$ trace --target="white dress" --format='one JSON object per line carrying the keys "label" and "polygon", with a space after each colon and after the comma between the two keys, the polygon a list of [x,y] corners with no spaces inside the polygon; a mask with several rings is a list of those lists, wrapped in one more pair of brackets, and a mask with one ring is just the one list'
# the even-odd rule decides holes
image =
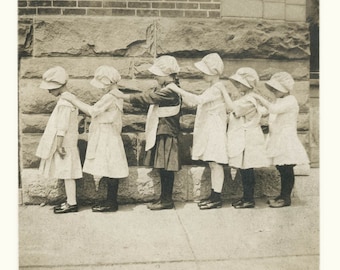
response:
{"label": "white dress", "polygon": [[269,121],[269,132],[266,143],[267,153],[268,156],[272,165],[306,164],[308,164],[309,160],[306,152],[297,135],[297,119],[299,111],[298,103],[295,97],[291,95],[282,98],[278,98],[275,103],[270,105],[268,109],[270,114]]}
{"label": "white dress", "polygon": [[84,172],[89,173],[97,177],[123,178],[128,176],[128,167],[127,160],[123,143],[121,136],[122,125],[122,121],[123,99],[118,99],[109,93],[104,95],[101,99],[90,108],[89,112],[91,116],[91,123],[89,127],[89,138],[83,170]]}
{"label": "white dress", "polygon": [[230,114],[227,134],[228,140],[228,144],[229,166],[243,169],[265,167],[269,166],[269,161],[266,155],[265,144],[265,139],[260,124],[260,122],[264,108],[258,105],[255,99],[249,95],[245,95],[234,102],[234,112]]}
{"label": "white dress", "polygon": [[[46,178],[71,179],[77,179],[82,178],[82,171],[78,148],[77,149],[78,133],[78,109],[69,102],[62,98],[64,94],[72,95],[65,91],[60,97],[49,119],[43,135],[37,148],[36,155],[41,158],[39,172]],[[62,136],[64,137],[62,145],[65,148],[66,154],[63,159],[60,156],[56,151],[57,147],[57,136]]]}
{"label": "white dress", "polygon": [[227,135],[226,137],[227,122],[226,105],[224,101],[222,91],[226,91],[224,86],[220,81],[204,91],[201,95],[197,95],[182,91],[183,101],[189,105],[198,105],[195,120],[193,136],[192,159],[194,160],[213,161],[217,163],[226,164],[228,163],[227,147]]}

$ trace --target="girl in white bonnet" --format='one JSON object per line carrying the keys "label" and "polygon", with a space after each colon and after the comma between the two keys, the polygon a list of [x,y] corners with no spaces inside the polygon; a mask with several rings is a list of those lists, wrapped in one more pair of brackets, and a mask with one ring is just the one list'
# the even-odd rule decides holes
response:
{"label": "girl in white bonnet", "polygon": [[281,191],[279,196],[272,200],[269,200],[270,207],[277,208],[291,205],[291,194],[295,180],[293,167],[297,164],[308,164],[309,160],[305,150],[297,135],[297,120],[299,109],[298,103],[295,97],[289,93],[293,90],[294,81],[291,75],[286,72],[279,72],[272,75],[270,80],[265,83],[266,87],[275,95],[276,99],[274,102],[270,102],[258,94],[252,93],[252,96],[258,100],[261,104],[267,108],[270,114],[269,121],[269,134],[267,140],[267,154],[270,159],[271,164],[276,166],[280,174],[281,180]]}
{"label": "girl in white bonnet", "polygon": [[226,134],[227,126],[226,111],[232,109],[227,107],[224,97],[225,96],[229,99],[229,95],[225,95],[226,89],[223,83],[219,81],[219,77],[222,75],[224,67],[223,61],[217,53],[212,53],[207,55],[199,62],[195,63],[196,68],[200,70],[204,75],[204,80],[211,85],[200,95],[193,94],[186,91],[173,84],[166,86],[182,96],[183,102],[191,106],[197,106],[193,137],[192,160],[202,160],[208,162],[211,172],[211,181],[212,189],[209,197],[201,200],[198,205],[201,210],[207,209],[220,208],[222,205],[221,194],[224,181],[224,173],[223,164],[228,164],[227,145],[227,139]]}
{"label": "girl in white bonnet", "polygon": [[106,179],[107,183],[107,197],[105,202],[92,207],[92,212],[113,212],[118,210],[117,194],[118,194],[119,179],[124,178],[128,176],[128,166],[125,152],[121,136],[122,124],[123,100],[115,97],[112,93],[117,87],[117,82],[120,81],[121,77],[117,70],[113,67],[104,65],[97,68],[94,77],[91,81],[92,85],[97,88],[102,89],[104,95],[92,106],[85,104],[74,96],[66,96],[67,99],[85,113],[91,116],[91,123],[89,129],[89,137],[83,171],[93,175],[97,190],[100,179]]}
{"label": "girl in white bonnet", "polygon": [[60,66],[56,66],[46,71],[43,75],[43,80],[40,85],[40,88],[48,90],[50,94],[60,98],[59,99],[49,119],[43,135],[37,148],[36,155],[41,158],[39,170],[42,175],[46,178],[53,178],[64,179],[66,195],[67,199],[66,202],[54,207],[54,213],[59,214],[78,211],[76,196],[76,184],[75,179],[82,178],[82,172],[79,154],[77,146],[78,136],[78,109],[65,99],[66,95],[73,96],[71,93],[67,92],[67,87],[66,85],[68,78],[66,71]]}
{"label": "girl in white bonnet", "polygon": [[269,166],[269,162],[266,156],[264,135],[260,125],[260,121],[263,114],[267,113],[265,108],[258,105],[255,98],[250,95],[256,87],[259,80],[258,74],[254,69],[247,67],[239,68],[236,73],[228,78],[239,91],[242,97],[232,103],[233,111],[230,115],[227,135],[228,139],[228,146],[229,166],[233,168],[239,168],[242,179],[243,193],[243,197],[231,204],[237,209],[246,208],[255,208],[254,193],[255,181],[254,168],[265,167]]}
{"label": "girl in white bonnet", "polygon": [[177,76],[179,69],[176,59],[171,56],[165,55],[155,59],[154,64],[147,70],[154,74],[159,86],[151,91],[138,94],[124,94],[118,90],[113,93],[118,97],[122,98],[126,101],[138,106],[142,106],[149,105],[149,108],[147,117],[145,131],[146,143],[145,148],[146,152],[144,162],[145,166],[151,166],[160,170],[161,188],[161,194],[158,200],[148,205],[149,210],[157,210],[172,209],[174,205],[172,197],[174,182],[175,172],[180,170],[181,166],[179,154],[178,136],[180,129],[179,121],[181,113],[181,99],[178,94],[166,87],[168,84],[173,83],[179,84]]}

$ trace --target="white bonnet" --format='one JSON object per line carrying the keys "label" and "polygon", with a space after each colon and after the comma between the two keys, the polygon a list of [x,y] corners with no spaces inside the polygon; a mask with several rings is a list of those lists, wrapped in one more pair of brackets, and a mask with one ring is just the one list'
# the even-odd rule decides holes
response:
{"label": "white bonnet", "polygon": [[65,70],[65,69],[59,66],[55,66],[55,67],[49,69],[44,73],[42,78],[43,80],[40,85],[40,88],[45,89],[55,89],[59,88],[65,84],[67,84],[66,83],[68,79],[68,75]]}
{"label": "white bonnet", "polygon": [[113,83],[116,83],[121,80],[121,76],[117,70],[113,67],[112,66],[102,65],[96,69],[94,77],[90,82],[94,87],[99,88],[104,88]]}
{"label": "white bonnet", "polygon": [[155,59],[154,63],[148,70],[152,73],[158,76],[167,76],[171,74],[178,73],[180,70],[179,66],[175,58],[171,56],[165,55],[164,56],[160,56],[160,57]]}
{"label": "white bonnet", "polygon": [[272,87],[277,90],[284,93],[288,93],[293,90],[294,84],[294,80],[290,74],[286,72],[280,72],[273,74],[269,81],[268,80],[265,84]]}
{"label": "white bonnet", "polygon": [[216,53],[212,53],[203,57],[201,61],[195,63],[194,65],[202,72],[208,75],[222,75],[224,69],[224,65],[222,60],[220,56]]}
{"label": "white bonnet", "polygon": [[256,71],[252,68],[246,67],[242,67],[237,70],[236,73],[229,77],[229,79],[231,79],[237,81],[241,83],[249,88],[254,88],[257,84],[259,81],[259,77]]}

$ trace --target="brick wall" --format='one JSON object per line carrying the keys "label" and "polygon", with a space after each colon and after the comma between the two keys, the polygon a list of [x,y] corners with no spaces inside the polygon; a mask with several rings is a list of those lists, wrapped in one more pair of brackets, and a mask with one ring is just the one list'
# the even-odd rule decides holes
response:
{"label": "brick wall", "polygon": [[220,0],[136,0],[132,1],[122,0],[94,0],[90,1],[86,0],[70,0],[66,1],[62,0],[36,0],[32,1],[26,0],[18,0],[18,14],[21,15],[77,15],[100,16],[134,16],[157,17],[187,17],[210,18],[215,18],[220,17]]}
{"label": "brick wall", "polygon": [[306,0],[221,0],[221,17],[235,17],[254,18],[274,20],[296,21],[300,21],[302,22],[306,21]]}

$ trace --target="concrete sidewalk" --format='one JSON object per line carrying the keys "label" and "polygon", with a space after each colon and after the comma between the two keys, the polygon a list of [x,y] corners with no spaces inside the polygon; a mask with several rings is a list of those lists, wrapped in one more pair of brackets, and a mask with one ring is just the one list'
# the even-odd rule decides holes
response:
{"label": "concrete sidewalk", "polygon": [[147,209],[145,204],[133,205],[122,205],[117,213],[92,213],[90,207],[81,207],[79,212],[62,215],[54,215],[51,206],[19,206],[19,260],[20,269],[125,269],[134,270],[172,269],[176,270],[217,269],[241,270],[245,269],[266,270],[296,270],[319,269],[319,205],[318,170],[312,169],[309,177],[297,177],[292,206],[273,210],[267,206],[264,198],[256,199],[256,209],[235,209],[230,205],[230,201],[225,201],[222,209],[202,211],[192,202],[185,203],[177,202],[175,209],[154,212]]}

